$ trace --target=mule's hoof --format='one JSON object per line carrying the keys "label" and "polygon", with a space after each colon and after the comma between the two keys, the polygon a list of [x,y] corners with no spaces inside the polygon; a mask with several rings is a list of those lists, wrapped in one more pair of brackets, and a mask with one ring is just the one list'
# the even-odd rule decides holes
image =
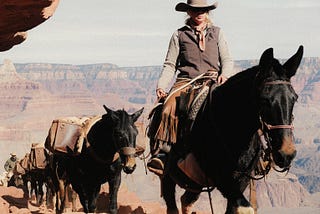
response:
{"label": "mule's hoof", "polygon": [[236,211],[236,214],[254,214],[254,209],[251,207],[238,207]]}
{"label": "mule's hoof", "polygon": [[155,158],[152,158],[148,161],[147,166],[149,170],[150,171],[158,175],[158,176],[162,176],[163,174],[164,169],[164,165],[162,161],[158,158],[154,157]]}
{"label": "mule's hoof", "polygon": [[110,214],[117,214],[118,212],[118,210],[116,209],[111,209],[109,210]]}

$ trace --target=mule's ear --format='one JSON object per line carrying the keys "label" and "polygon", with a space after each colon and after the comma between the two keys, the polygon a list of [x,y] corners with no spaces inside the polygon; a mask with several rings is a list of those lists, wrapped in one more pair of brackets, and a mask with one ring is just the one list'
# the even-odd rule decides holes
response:
{"label": "mule's ear", "polygon": [[102,118],[108,118],[108,117],[112,119],[114,121],[120,120],[119,119],[119,117],[116,113],[116,112],[109,108],[104,105],[103,106],[105,110],[106,110],[107,114],[102,116]]}
{"label": "mule's ear", "polygon": [[283,64],[284,69],[286,70],[286,74],[289,78],[295,75],[296,72],[299,66],[302,59],[303,53],[303,47],[304,46],[300,45],[296,53],[289,59]]}
{"label": "mule's ear", "polygon": [[140,116],[142,113],[144,109],[144,107],[142,108],[136,112],[131,115],[132,118],[134,122],[137,121],[137,120]]}
{"label": "mule's ear", "polygon": [[260,58],[259,65],[259,70],[257,74],[257,83],[261,82],[267,77],[271,74],[271,70],[273,63],[274,58],[273,55],[273,48],[268,48],[270,49],[265,50],[261,56]]}
{"label": "mule's ear", "polygon": [[261,56],[260,58],[259,65],[261,69],[263,69],[270,70],[268,69],[272,66],[273,58],[274,60],[273,52],[273,48],[268,48],[270,49],[265,50]]}
{"label": "mule's ear", "polygon": [[105,105],[103,105],[103,106],[107,113],[111,114],[111,113],[114,111],[110,109]]}

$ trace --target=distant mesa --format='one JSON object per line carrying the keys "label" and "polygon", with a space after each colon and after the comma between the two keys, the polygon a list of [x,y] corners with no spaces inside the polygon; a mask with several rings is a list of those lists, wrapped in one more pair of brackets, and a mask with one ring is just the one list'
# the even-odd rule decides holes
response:
{"label": "distant mesa", "polygon": [[13,0],[2,0],[0,6],[0,52],[2,52],[11,49],[15,45],[19,44],[26,40],[27,36],[27,31],[37,26],[45,21],[52,16],[56,9],[59,3],[59,0],[40,0],[42,1],[26,0],[21,1]]}

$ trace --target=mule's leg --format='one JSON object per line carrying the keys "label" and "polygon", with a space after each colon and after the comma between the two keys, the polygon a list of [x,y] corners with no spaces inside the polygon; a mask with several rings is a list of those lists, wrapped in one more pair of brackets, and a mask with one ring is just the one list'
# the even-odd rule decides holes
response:
{"label": "mule's leg", "polygon": [[176,202],[175,197],[175,192],[176,184],[167,173],[163,178],[162,181],[162,189],[163,197],[165,201],[167,208],[167,214],[177,214],[179,213]]}
{"label": "mule's leg", "polygon": [[186,192],[181,196],[181,206],[182,214],[191,214],[193,204],[197,201],[200,195],[200,193],[196,193],[188,191],[184,191]]}
{"label": "mule's leg", "polygon": [[62,180],[58,180],[58,189],[56,193],[56,209],[58,213],[63,213],[65,208],[66,192],[66,185],[64,181]]}
{"label": "mule's leg", "polygon": [[43,188],[44,183],[42,179],[40,177],[40,181],[39,179],[37,187],[38,188],[38,192],[37,201],[38,205],[41,205],[43,201],[43,197],[44,193]]}
{"label": "mule's leg", "polygon": [[218,187],[219,191],[223,194],[223,196],[227,198],[227,205],[226,214],[235,214],[233,213],[242,214],[254,214],[254,210],[251,206],[248,200],[244,197],[243,192],[245,188],[245,182],[247,182],[247,180],[239,182],[234,180],[230,177],[228,178],[224,177],[223,182],[223,184]]}
{"label": "mule's leg", "polygon": [[26,177],[24,176],[22,176],[23,182],[23,186],[24,198],[30,199],[29,198],[29,194],[28,181]]}
{"label": "mule's leg", "polygon": [[30,179],[27,183],[28,197],[29,200],[31,200],[33,192],[33,189],[32,184]]}
{"label": "mule's leg", "polygon": [[72,187],[73,191],[75,191],[79,197],[80,202],[83,208],[83,210],[85,213],[89,213],[89,200],[88,198],[90,197],[89,192],[88,184],[81,184],[78,182],[72,181]]}
{"label": "mule's leg", "polygon": [[83,207],[83,211],[86,213],[89,213],[89,204],[87,198],[81,193],[77,193],[79,194],[79,198],[80,202]]}
{"label": "mule's leg", "polygon": [[250,205],[246,206],[242,205],[244,204],[248,203],[247,202],[245,198],[241,199],[239,198],[235,202],[233,198],[232,200],[228,199],[227,206],[226,214],[254,214],[254,210]]}
{"label": "mule's leg", "polygon": [[89,212],[94,212],[96,209],[96,204],[98,196],[100,191],[100,187],[102,186],[98,185],[91,190],[93,190],[90,194],[88,204],[89,208]]}
{"label": "mule's leg", "polygon": [[45,184],[46,186],[46,205],[48,209],[53,209],[53,202],[54,192],[52,187],[47,183]]}
{"label": "mule's leg", "polygon": [[34,179],[33,177],[31,181],[31,185],[30,196],[32,200],[33,196],[33,192],[34,190],[35,198],[36,200],[37,198],[38,192],[37,187],[37,183]]}
{"label": "mule's leg", "polygon": [[75,212],[77,211],[76,202],[77,197],[77,193],[72,189],[70,185],[69,184],[67,188],[68,196],[69,201],[71,198],[72,204],[72,211]]}
{"label": "mule's leg", "polygon": [[108,182],[109,184],[109,210],[111,214],[116,214],[117,212],[117,203],[118,191],[120,186],[121,180],[121,171],[118,171],[120,172],[116,175],[111,177]]}

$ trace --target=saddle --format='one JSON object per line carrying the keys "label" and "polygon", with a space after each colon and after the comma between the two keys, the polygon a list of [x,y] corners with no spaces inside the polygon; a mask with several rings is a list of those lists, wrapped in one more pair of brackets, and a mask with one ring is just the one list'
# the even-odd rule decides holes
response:
{"label": "saddle", "polygon": [[[210,88],[217,86],[209,80],[203,84],[195,84],[186,92],[181,92],[177,106],[179,121],[179,133],[178,137],[180,142],[174,145],[178,147],[177,151],[184,157],[187,153],[189,149],[185,139],[188,138],[187,136],[191,129],[194,121],[202,105],[205,101],[209,92]],[[150,120],[149,127],[147,134],[150,140],[150,150],[153,157],[149,161],[147,165],[149,170],[154,173],[161,176],[163,173],[164,165],[166,160],[166,156],[170,151],[171,147],[171,143],[163,142],[153,138],[155,135],[161,121],[161,117],[163,104],[159,102],[151,111],[148,118]],[[191,166],[193,166],[192,162],[194,161],[193,155],[190,156],[191,152],[185,160],[181,160],[180,165],[183,169],[187,169]],[[187,174],[193,174],[201,169],[197,166],[189,168],[193,171]],[[199,183],[205,183],[200,179],[195,179]],[[182,167],[186,165],[186,160],[187,162],[187,167]]]}

